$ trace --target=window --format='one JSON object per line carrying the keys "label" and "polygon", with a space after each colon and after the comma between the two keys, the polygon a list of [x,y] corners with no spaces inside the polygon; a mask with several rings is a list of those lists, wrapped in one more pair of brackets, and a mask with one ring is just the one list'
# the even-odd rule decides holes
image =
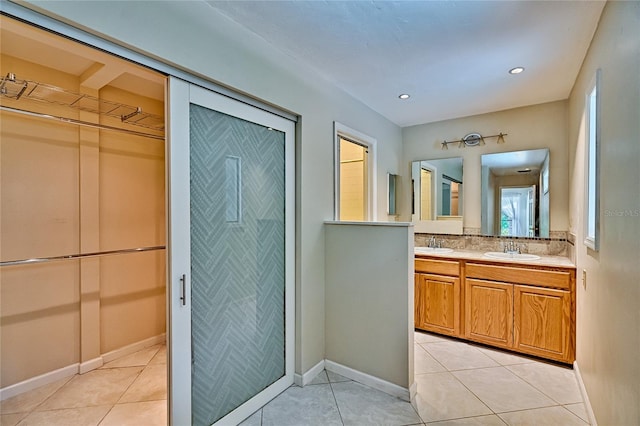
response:
{"label": "window", "polygon": [[532,237],[535,235],[536,209],[536,185],[522,187],[500,187],[500,235],[505,236]]}
{"label": "window", "polygon": [[376,220],[376,199],[375,146],[376,140],[370,137],[336,122],[335,129],[335,219],[343,221],[363,221]]}
{"label": "window", "polygon": [[600,91],[600,70],[598,70],[594,80],[587,93],[585,111],[586,109],[585,174],[585,215],[584,219],[585,227],[585,238],[584,242],[587,247],[597,251],[599,247],[599,159],[600,120],[599,117],[600,110],[599,105]]}

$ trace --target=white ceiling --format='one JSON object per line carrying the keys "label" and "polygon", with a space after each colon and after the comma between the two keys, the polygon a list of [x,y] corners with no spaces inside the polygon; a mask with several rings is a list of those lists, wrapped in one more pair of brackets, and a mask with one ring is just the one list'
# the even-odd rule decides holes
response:
{"label": "white ceiling", "polygon": [[[309,65],[334,84],[402,127],[565,99],[569,95],[595,30],[605,1],[266,1],[227,1],[207,0],[208,4],[294,58]],[[519,75],[508,75],[508,69],[521,65],[527,70]],[[404,101],[397,98],[400,93],[408,93],[412,98]]]}
{"label": "white ceiling", "polygon": [[489,167],[493,174],[502,176],[518,174],[518,170],[529,169],[538,173],[541,168],[548,154],[548,149],[537,149],[535,150],[530,150],[511,152],[506,152],[490,154],[485,154],[481,156],[481,163],[483,167]]}

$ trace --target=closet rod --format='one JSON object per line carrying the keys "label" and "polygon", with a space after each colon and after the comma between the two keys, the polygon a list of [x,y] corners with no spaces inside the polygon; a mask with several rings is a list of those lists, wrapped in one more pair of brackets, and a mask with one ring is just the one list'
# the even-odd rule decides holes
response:
{"label": "closet rod", "polygon": [[123,254],[161,250],[165,249],[167,246],[151,246],[145,247],[97,252],[78,254],[36,258],[17,260],[0,262],[0,267],[5,266],[10,266],[28,264],[45,263],[45,262],[84,258],[99,257],[109,255]]}
{"label": "closet rod", "polygon": [[165,137],[121,128],[104,125],[68,118],[46,114],[0,105],[0,109],[4,111],[47,119],[59,121],[65,123],[111,131],[121,132],[142,137],[165,141]]}

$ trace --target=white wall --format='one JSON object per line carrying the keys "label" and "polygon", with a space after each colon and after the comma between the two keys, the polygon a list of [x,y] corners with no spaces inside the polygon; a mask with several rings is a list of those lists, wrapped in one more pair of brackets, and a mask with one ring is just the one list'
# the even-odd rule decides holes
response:
{"label": "white wall", "polygon": [[[297,132],[297,271],[297,325],[296,372],[303,373],[324,358],[324,250],[323,221],[333,219],[333,122],[337,121],[377,139],[378,174],[377,183],[379,194],[386,194],[386,172],[399,174],[402,146],[400,129],[378,114],[325,81],[313,71],[276,50],[262,39],[219,14],[203,1],[153,1],[123,2],[101,1],[28,1],[28,6],[110,40],[219,83],[301,116]],[[378,220],[387,220],[385,196],[378,196]]]}
{"label": "white wall", "polygon": [[413,274],[413,229],[405,224],[382,225],[381,224],[325,224],[326,305],[326,359],[394,384],[408,391],[413,383],[413,309],[414,297]]}
{"label": "white wall", "polygon": [[[577,287],[577,361],[598,423],[602,425],[640,425],[640,177],[640,2],[607,2],[591,45],[570,97],[569,106],[570,231],[576,235],[575,251],[579,278],[586,269],[587,277],[586,288],[579,279]],[[585,97],[588,87],[598,68],[602,70],[601,86],[600,229],[600,251],[595,253],[584,246],[583,222],[585,182]]]}
{"label": "white wall", "polygon": [[[402,129],[404,148],[402,170],[403,179],[410,179],[410,165],[412,161],[454,157],[458,156],[463,158],[464,191],[463,200],[464,226],[481,229],[481,154],[545,148],[550,149],[550,231],[567,231],[569,227],[568,222],[568,174],[566,165],[568,160],[567,139],[567,101],[559,101],[549,103],[409,127]],[[456,144],[450,144],[447,150],[441,150],[441,143],[445,140],[456,140],[473,131],[485,136],[506,133],[504,144],[497,144],[495,138],[486,140],[486,144],[482,146],[458,148]],[[410,207],[409,191],[404,191],[403,196],[404,204]],[[410,220],[409,213],[402,215],[402,220]]]}

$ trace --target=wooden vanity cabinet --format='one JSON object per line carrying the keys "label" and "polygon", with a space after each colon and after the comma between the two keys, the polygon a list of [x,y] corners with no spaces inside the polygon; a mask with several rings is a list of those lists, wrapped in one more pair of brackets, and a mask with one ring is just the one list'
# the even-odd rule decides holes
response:
{"label": "wooden vanity cabinet", "polygon": [[513,285],[504,283],[467,278],[465,282],[466,304],[466,312],[465,337],[480,342],[495,346],[511,349],[513,340],[513,313],[514,309],[513,298]]}
{"label": "wooden vanity cabinet", "polygon": [[465,282],[466,312],[465,337],[472,340],[562,362],[571,363],[574,359],[575,285],[575,272],[569,269],[537,268],[530,268],[522,266],[509,266],[478,264],[466,262]]}
{"label": "wooden vanity cabinet", "polygon": [[566,363],[573,363],[575,356],[575,268],[470,260],[438,259],[427,257],[415,257],[415,328],[461,338],[481,343]]}
{"label": "wooden vanity cabinet", "polygon": [[415,259],[415,307],[414,316],[415,328],[453,336],[460,336],[461,330],[460,310],[461,306],[461,287],[459,273],[459,263],[454,261],[446,261],[422,259]]}
{"label": "wooden vanity cabinet", "polygon": [[551,289],[528,286],[514,285],[514,349],[520,351],[539,356],[567,362],[573,362],[571,332],[571,293],[565,290]]}

